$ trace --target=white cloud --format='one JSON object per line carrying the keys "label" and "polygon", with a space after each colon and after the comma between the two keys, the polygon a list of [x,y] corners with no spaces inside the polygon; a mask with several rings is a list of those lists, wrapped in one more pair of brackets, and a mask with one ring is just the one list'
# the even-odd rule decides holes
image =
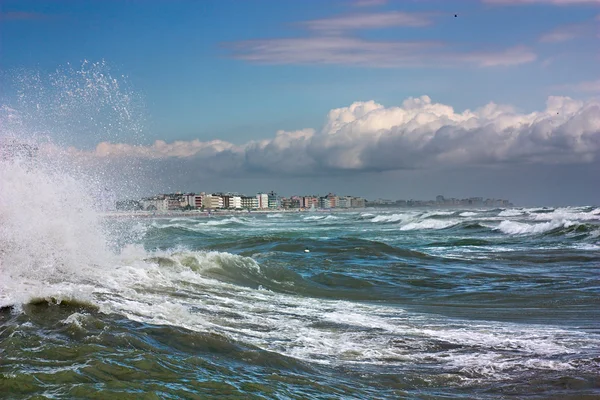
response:
{"label": "white cloud", "polygon": [[574,39],[578,37],[584,36],[590,27],[584,24],[580,24],[578,25],[575,24],[571,25],[566,25],[558,27],[552,31],[546,33],[541,36],[540,39],[541,42],[550,43],[557,43],[569,41]]}
{"label": "white cloud", "polygon": [[406,99],[400,107],[385,107],[372,101],[354,103],[346,107],[331,110],[321,131],[310,129],[291,132],[279,131],[274,138],[251,142],[240,146],[221,141],[202,142],[197,140],[168,143],[159,140],[150,146],[135,146],[102,142],[91,153],[70,149],[72,155],[98,161],[131,158],[163,163],[176,162],[194,163],[195,170],[205,173],[212,172],[240,177],[245,174],[262,173],[273,175],[325,175],[329,173],[348,171],[377,171],[454,166],[533,163],[542,164],[578,163],[596,161],[600,155],[600,101],[583,102],[566,97],[549,97],[545,110],[526,114],[519,113],[511,107],[491,103],[475,110],[456,112],[451,106],[432,102],[428,96]]}
{"label": "white cloud", "polygon": [[385,68],[427,66],[441,67],[471,65],[482,67],[517,65],[534,61],[537,56],[529,49],[523,46],[493,51],[464,51],[436,42],[417,41],[413,42],[368,40],[348,37],[328,36],[316,37],[252,40],[234,43],[231,47],[233,57],[251,62],[265,64],[294,64],[313,65],[323,64],[361,66]]}
{"label": "white cloud", "polygon": [[556,87],[556,89],[563,90],[568,90],[578,92],[600,92],[600,79],[593,81],[586,81],[574,84],[562,85]]}
{"label": "white cloud", "polygon": [[306,21],[301,24],[311,30],[323,32],[338,32],[363,29],[374,29],[398,26],[413,27],[421,27],[431,25],[432,21],[427,15],[418,13],[408,13],[396,11],[381,13],[367,13],[353,14],[328,18]]}
{"label": "white cloud", "polygon": [[330,65],[340,65],[382,68],[417,67],[453,67],[472,66],[485,67],[518,65],[534,61],[538,57],[532,50],[524,46],[515,46],[507,48],[489,47],[479,51],[472,43],[448,43],[443,41],[421,40],[392,40],[368,39],[350,35],[356,31],[396,27],[424,27],[433,24],[432,18],[437,13],[411,13],[392,11],[384,13],[359,13],[299,22],[298,24],[312,32],[310,36],[260,39],[240,41],[222,44],[230,53],[231,57],[249,62],[261,64]]}
{"label": "white cloud", "polygon": [[598,35],[593,34],[598,31],[596,25],[592,20],[587,20],[577,24],[571,24],[559,26],[553,30],[544,34],[540,38],[540,42],[553,43],[557,43],[569,41],[578,38],[591,38]]}
{"label": "white cloud", "polygon": [[161,140],[157,140],[152,146],[141,146],[126,144],[112,144],[108,142],[101,142],[96,147],[93,154],[99,157],[109,157],[130,156],[146,158],[186,157],[198,155],[209,156],[237,148],[233,144],[219,140],[215,140],[208,142],[202,142],[198,140],[186,141],[176,141],[169,144]]}
{"label": "white cloud", "polygon": [[509,66],[528,63],[536,60],[537,55],[525,46],[516,46],[501,51],[475,52],[457,53],[448,55],[449,60],[455,59],[454,60],[456,64],[465,63],[471,63],[477,66],[484,67]]}

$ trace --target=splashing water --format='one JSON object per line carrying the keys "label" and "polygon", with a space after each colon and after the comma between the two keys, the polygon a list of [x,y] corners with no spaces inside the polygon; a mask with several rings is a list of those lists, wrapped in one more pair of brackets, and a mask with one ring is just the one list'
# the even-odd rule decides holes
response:
{"label": "splashing water", "polygon": [[111,180],[104,170],[90,160],[74,157],[64,145],[92,143],[102,140],[115,140],[127,135],[129,139],[139,140],[142,126],[136,97],[127,87],[125,79],[114,78],[106,62],[93,63],[85,61],[78,70],[69,65],[48,75],[21,72],[13,74],[14,98],[12,103],[0,107],[0,305],[24,301],[49,289],[47,285],[84,279],[90,269],[105,265],[112,255],[109,249],[116,239],[107,236],[98,212],[111,207],[114,200],[114,193],[135,185],[126,181],[116,182]]}
{"label": "splashing water", "polygon": [[[94,201],[85,185],[61,170],[39,165],[33,168],[21,162],[1,161],[0,169],[0,282],[7,284],[18,279],[29,284],[37,284],[71,279],[90,266],[102,264],[107,251],[107,243],[99,223],[98,215],[91,206]],[[0,287],[0,304],[3,295],[8,295],[9,289]]]}
{"label": "splashing water", "polygon": [[130,87],[125,76],[114,76],[108,64],[104,61],[98,62],[84,61],[78,69],[69,64],[49,74],[38,72],[15,72],[10,83],[15,94],[12,104],[4,105],[5,115],[10,113],[10,118],[3,118],[3,130],[28,138],[50,138],[56,143],[66,146],[72,145],[85,146],[95,145],[101,141],[110,141],[123,140],[137,143],[143,139],[143,105],[141,99]]}

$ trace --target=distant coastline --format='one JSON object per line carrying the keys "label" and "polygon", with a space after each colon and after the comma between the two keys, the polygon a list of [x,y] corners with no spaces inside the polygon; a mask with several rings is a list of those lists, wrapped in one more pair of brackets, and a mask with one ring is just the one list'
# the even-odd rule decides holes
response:
{"label": "distant coastline", "polygon": [[481,206],[455,205],[443,205],[430,204],[426,205],[407,206],[395,205],[368,205],[362,208],[334,208],[324,209],[320,208],[314,209],[262,209],[248,210],[218,209],[209,211],[203,210],[181,210],[147,211],[142,210],[132,211],[106,211],[101,213],[102,217],[121,218],[165,218],[188,217],[206,218],[224,216],[240,215],[273,214],[338,213],[360,212],[379,211],[402,210],[425,210],[429,209],[450,210],[461,210],[470,209],[487,210],[499,208],[507,209],[516,207],[513,205],[503,207]]}
{"label": "distant coastline", "polygon": [[[179,210],[157,211],[107,211],[100,214],[105,217],[136,217],[143,218],[152,217],[156,218],[179,217],[213,217],[229,215],[242,215],[265,214],[273,214],[284,213],[288,214],[301,213],[309,213],[313,212],[308,209],[264,209],[250,210],[217,209],[212,211],[192,210]],[[355,211],[358,209],[315,209],[314,212],[349,212]]]}
{"label": "distant coastline", "polygon": [[222,212],[297,212],[321,210],[342,210],[346,211],[377,207],[382,208],[506,208],[515,207],[509,200],[501,199],[477,197],[461,198],[447,198],[439,194],[435,200],[394,200],[382,199],[370,200],[357,196],[341,196],[331,193],[324,196],[314,195],[297,195],[289,197],[280,196],[273,191],[267,193],[259,193],[255,196],[247,196],[234,193],[178,193],[161,194],[136,200],[120,200],[115,203],[116,211],[141,213],[141,212],[165,214],[171,212],[177,213],[188,212],[192,215],[199,213]]}

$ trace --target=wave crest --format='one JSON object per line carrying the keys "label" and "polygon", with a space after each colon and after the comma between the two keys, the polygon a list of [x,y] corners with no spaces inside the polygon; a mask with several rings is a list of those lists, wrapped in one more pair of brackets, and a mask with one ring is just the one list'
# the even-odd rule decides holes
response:
{"label": "wave crest", "polygon": [[506,234],[514,235],[540,234],[563,228],[570,228],[578,223],[568,220],[554,220],[547,222],[532,224],[514,221],[505,220],[500,223],[497,229]]}
{"label": "wave crest", "polygon": [[448,228],[456,225],[460,223],[459,221],[455,220],[434,220],[429,219],[418,222],[412,222],[407,224],[400,227],[400,230],[404,231],[417,230],[439,230]]}

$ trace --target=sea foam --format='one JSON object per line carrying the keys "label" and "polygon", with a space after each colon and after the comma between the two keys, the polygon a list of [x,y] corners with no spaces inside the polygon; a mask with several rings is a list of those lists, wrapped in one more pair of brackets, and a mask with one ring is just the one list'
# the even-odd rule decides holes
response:
{"label": "sea foam", "polygon": [[567,228],[576,225],[576,222],[562,219],[560,220],[552,220],[547,222],[530,224],[521,222],[506,220],[500,223],[497,229],[507,234],[514,235],[534,234],[538,234],[554,230],[560,228]]}

